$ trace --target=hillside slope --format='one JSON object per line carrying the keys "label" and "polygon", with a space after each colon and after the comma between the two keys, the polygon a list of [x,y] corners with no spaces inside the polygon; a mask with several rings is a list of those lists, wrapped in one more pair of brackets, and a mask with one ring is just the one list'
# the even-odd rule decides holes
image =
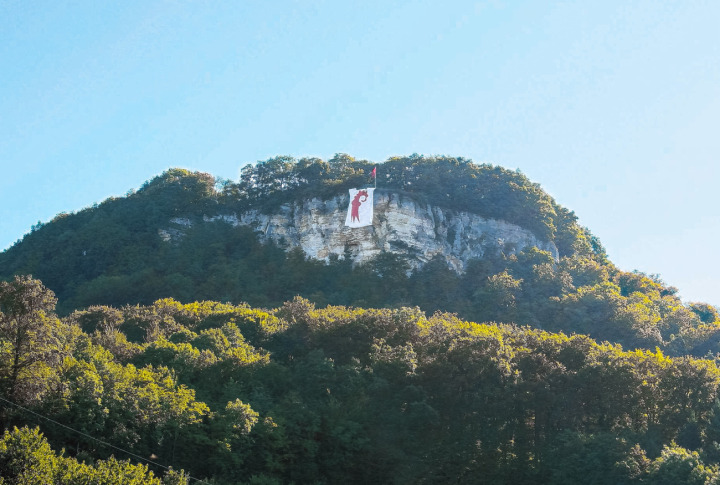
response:
{"label": "hillside slope", "polygon": [[424,312],[451,311],[473,321],[514,322],[550,330],[582,333],[630,347],[661,348],[672,353],[702,355],[716,347],[716,310],[700,305],[685,307],[675,296],[675,290],[646,275],[625,273],[612,266],[596,238],[578,225],[575,216],[520,173],[456,158],[416,156],[393,158],[378,166],[378,213],[373,227],[350,231],[338,220],[345,209],[348,188],[368,185],[372,164],[339,154],[329,161],[278,157],[244,168],[239,182],[218,181],[210,175],[175,168],[145,183],[138,191],[72,214],[61,214],[0,255],[0,277],[6,279],[16,274],[33,274],[57,294],[61,314],[92,305],[150,304],[160,298],[172,297],[182,301],[213,300],[272,308],[299,295],[319,305],[334,304],[373,307],[419,306]]}
{"label": "hillside slope", "polygon": [[[119,483],[161,483],[152,473],[165,474],[163,484],[188,485],[188,474],[216,484],[343,483],[525,483],[529,484],[622,483],[713,484],[720,480],[720,405],[718,399],[720,372],[713,361],[663,355],[661,351],[625,351],[619,346],[594,342],[585,336],[566,336],[512,325],[474,324],[440,312],[429,317],[416,308],[366,309],[332,306],[321,309],[298,297],[271,311],[214,302],[181,303],[167,298],[148,306],[92,307],[59,319],[52,313],[53,296],[39,281],[20,278],[0,285],[0,301],[18,325],[0,325],[0,341],[30,343],[19,347],[4,344],[0,369],[1,419],[8,432],[0,439],[0,474],[12,483]],[[16,372],[10,372],[13,348],[25,364]],[[12,305],[29,299],[42,300],[41,305]],[[187,472],[167,473],[157,463]],[[115,461],[114,457],[136,461],[138,465]],[[142,466],[148,456],[152,472]],[[30,428],[39,425],[44,436]]]}

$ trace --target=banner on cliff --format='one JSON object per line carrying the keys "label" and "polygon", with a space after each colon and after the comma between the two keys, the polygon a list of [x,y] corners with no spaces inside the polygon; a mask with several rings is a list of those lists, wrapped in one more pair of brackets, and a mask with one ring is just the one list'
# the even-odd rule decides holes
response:
{"label": "banner on cliff", "polygon": [[373,219],[373,196],[374,188],[369,188],[365,189],[350,189],[350,202],[347,213],[345,225],[354,228],[372,225]]}

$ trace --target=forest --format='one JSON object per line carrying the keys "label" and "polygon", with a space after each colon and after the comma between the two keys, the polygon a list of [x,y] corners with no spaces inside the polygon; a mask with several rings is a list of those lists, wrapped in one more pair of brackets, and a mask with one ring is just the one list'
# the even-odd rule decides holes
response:
{"label": "forest", "polygon": [[[536,249],[487,256],[458,275],[438,259],[411,273],[401,257],[385,254],[362,266],[340,257],[324,263],[258,240],[252,230],[219,222],[199,223],[208,212],[264,210],[307,196],[326,197],[367,182],[373,164],[340,153],[330,160],[278,157],[245,167],[237,183],[173,168],[126,195],[38,225],[0,257],[0,418],[4,434],[0,442],[0,483],[176,484],[393,483],[720,483],[720,314],[711,304],[683,302],[658,276],[620,270],[611,263],[598,239],[577,223],[577,218],[519,172],[457,158],[416,156],[392,158],[381,164],[384,187],[412,194],[427,203],[511,221],[556,244],[560,258]],[[156,229],[178,214],[198,220],[175,245],[159,240]],[[360,289],[348,290],[358,279],[366,282]]]}

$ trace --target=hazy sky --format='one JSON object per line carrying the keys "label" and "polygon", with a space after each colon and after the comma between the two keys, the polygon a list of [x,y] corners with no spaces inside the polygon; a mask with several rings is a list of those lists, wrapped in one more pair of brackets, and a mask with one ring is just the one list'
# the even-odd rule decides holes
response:
{"label": "hazy sky", "polygon": [[719,1],[576,1],[551,2],[327,1],[127,1],[0,1],[0,249],[10,246],[36,223],[127,192],[170,167],[183,167],[237,180],[241,166],[277,155],[332,157],[336,151],[379,162],[395,155],[423,154],[461,156],[522,171],[580,219],[605,245],[612,260],[621,268],[659,274],[667,283],[678,287],[683,300],[720,304],[720,207],[717,190],[720,173],[720,11]]}

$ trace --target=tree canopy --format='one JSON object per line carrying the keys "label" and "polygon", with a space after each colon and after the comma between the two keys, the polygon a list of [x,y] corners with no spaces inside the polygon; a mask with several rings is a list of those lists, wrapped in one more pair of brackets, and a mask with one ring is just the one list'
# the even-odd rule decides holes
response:
{"label": "tree canopy", "polygon": [[[362,266],[340,256],[325,263],[259,240],[253,229],[205,219],[208,214],[268,211],[308,196],[330,198],[349,187],[368,183],[372,163],[339,153],[331,159],[277,157],[243,168],[239,182],[217,180],[207,174],[172,168],[127,195],[41,225],[0,256],[0,483],[120,483],[185,484],[199,480],[214,484],[381,483],[720,483],[720,311],[707,303],[685,303],[656,275],[623,271],[613,265],[597,238],[577,224],[577,218],[519,172],[458,158],[413,156],[391,158],[378,167],[379,184],[431,204],[513,222],[558,245],[560,258],[536,248],[472,260],[464,274],[457,274],[438,258],[411,272],[403,257],[385,253]],[[171,218],[180,221],[183,235],[168,243],[157,234]]]}
{"label": "tree canopy", "polygon": [[[671,357],[660,350],[625,350],[618,344],[598,343],[586,336],[555,333],[510,324],[474,323],[444,312],[428,315],[418,308],[369,309],[334,306],[320,308],[298,296],[271,310],[206,301],[186,304],[167,298],[147,306],[97,307],[73,312],[51,328],[69,348],[54,373],[36,377],[46,391],[19,407],[7,406],[3,419],[6,432],[0,442],[0,473],[5,483],[185,483],[192,478],[215,483],[365,483],[476,482],[573,483],[589,479],[595,483],[715,483],[720,477],[719,370],[714,361],[685,356]],[[5,389],[3,399],[18,401]]]}

